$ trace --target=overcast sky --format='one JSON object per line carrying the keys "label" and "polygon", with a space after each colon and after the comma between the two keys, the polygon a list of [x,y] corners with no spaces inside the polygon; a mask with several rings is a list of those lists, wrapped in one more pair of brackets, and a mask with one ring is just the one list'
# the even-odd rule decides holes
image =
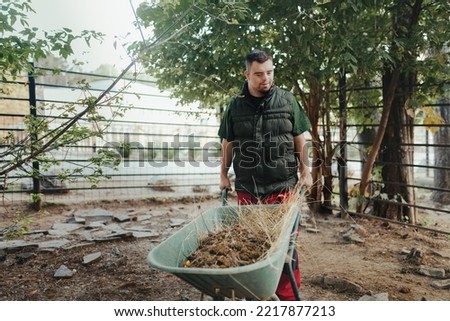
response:
{"label": "overcast sky", "polygon": [[[84,41],[79,41],[74,45],[74,50],[77,54],[76,59],[86,62],[83,68],[84,71],[91,71],[97,68],[101,64],[108,63],[116,66],[119,71],[126,67],[131,61],[123,47],[127,43],[132,41],[141,39],[139,31],[135,29],[133,23],[135,19],[130,0],[32,0],[32,6],[37,14],[29,14],[29,20],[30,26],[48,31],[60,29],[64,27],[71,28],[75,34],[85,29],[101,32],[107,35],[103,43],[91,42],[91,49],[85,45]],[[131,0],[135,9],[144,0]],[[117,41],[117,49],[114,49],[114,41]]]}

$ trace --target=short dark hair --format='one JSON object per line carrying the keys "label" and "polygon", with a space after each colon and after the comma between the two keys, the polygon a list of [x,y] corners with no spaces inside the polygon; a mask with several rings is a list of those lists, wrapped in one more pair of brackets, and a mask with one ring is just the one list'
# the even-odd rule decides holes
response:
{"label": "short dark hair", "polygon": [[272,56],[268,53],[265,51],[258,49],[254,49],[246,56],[245,63],[246,69],[249,70],[251,65],[255,60],[259,63],[263,63],[269,60],[273,60]]}

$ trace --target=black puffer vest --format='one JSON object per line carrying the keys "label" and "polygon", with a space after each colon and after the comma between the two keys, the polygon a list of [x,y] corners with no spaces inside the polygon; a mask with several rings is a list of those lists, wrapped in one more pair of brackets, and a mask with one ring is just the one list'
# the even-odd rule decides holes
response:
{"label": "black puffer vest", "polygon": [[236,174],[235,190],[248,192],[257,197],[262,198],[270,194],[294,187],[297,182],[298,161],[294,153],[294,145],[292,132],[294,119],[292,104],[295,97],[290,93],[273,86],[260,106],[254,106],[251,102],[246,84],[242,93],[233,100],[231,108],[231,114],[235,139],[233,143],[233,167]]}

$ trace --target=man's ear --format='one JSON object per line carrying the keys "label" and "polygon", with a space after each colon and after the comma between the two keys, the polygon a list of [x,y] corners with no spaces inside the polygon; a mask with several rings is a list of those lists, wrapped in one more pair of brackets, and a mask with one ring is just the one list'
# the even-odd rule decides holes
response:
{"label": "man's ear", "polygon": [[248,70],[245,70],[243,73],[244,76],[248,79],[248,78],[250,74]]}

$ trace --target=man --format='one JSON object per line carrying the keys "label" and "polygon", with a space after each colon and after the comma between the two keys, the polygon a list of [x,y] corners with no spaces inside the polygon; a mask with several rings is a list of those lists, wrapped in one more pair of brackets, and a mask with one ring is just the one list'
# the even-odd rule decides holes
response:
{"label": "man", "polygon": [[[274,69],[272,56],[261,50],[253,50],[246,57],[246,68],[244,75],[247,80],[244,85],[241,94],[232,99],[225,112],[218,133],[222,140],[222,158],[220,180],[220,190],[226,189],[231,190],[231,185],[228,175],[228,171],[232,163],[236,178],[235,183],[238,204],[253,204],[260,203],[267,204],[282,203],[298,184],[310,188],[312,184],[312,179],[308,164],[306,141],[303,133],[310,129],[310,123],[304,111],[300,106],[293,94],[274,85]],[[276,293],[281,300],[296,300],[287,274],[283,272]],[[298,286],[300,286],[300,272],[296,263],[295,276]]]}

